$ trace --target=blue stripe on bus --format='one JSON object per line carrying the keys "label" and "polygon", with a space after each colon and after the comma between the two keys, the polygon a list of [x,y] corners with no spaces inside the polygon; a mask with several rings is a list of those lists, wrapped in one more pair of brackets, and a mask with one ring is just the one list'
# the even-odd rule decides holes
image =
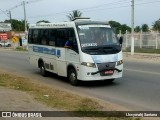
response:
{"label": "blue stripe on bus", "polygon": [[61,53],[61,51],[57,49],[52,49],[54,48],[51,49],[44,47],[33,46],[33,52],[44,53],[45,54],[54,55],[60,57]]}

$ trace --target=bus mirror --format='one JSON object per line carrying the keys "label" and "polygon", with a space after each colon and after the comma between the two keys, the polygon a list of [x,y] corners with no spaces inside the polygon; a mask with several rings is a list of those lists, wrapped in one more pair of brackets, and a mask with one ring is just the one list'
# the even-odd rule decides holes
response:
{"label": "bus mirror", "polygon": [[123,41],[123,37],[121,36],[119,39],[119,42],[122,46]]}

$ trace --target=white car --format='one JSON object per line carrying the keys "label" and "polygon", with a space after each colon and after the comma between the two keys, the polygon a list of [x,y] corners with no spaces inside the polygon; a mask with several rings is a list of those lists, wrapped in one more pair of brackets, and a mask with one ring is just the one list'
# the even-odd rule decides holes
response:
{"label": "white car", "polygon": [[0,41],[0,47],[5,47],[3,46],[7,47],[11,47],[11,43],[9,41],[5,42],[4,41]]}

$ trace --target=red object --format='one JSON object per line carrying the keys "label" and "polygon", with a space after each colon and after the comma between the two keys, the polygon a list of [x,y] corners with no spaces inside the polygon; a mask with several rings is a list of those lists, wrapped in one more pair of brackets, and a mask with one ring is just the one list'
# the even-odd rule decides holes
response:
{"label": "red object", "polygon": [[106,73],[104,74],[113,74],[113,70],[109,70],[104,72]]}
{"label": "red object", "polygon": [[8,34],[6,33],[0,33],[0,40],[8,40]]}

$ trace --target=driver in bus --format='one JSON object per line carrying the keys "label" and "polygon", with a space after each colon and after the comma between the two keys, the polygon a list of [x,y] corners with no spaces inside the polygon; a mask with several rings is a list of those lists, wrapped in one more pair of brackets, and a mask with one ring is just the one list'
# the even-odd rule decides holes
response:
{"label": "driver in bus", "polygon": [[97,33],[95,37],[96,39],[95,40],[97,44],[98,45],[102,45],[106,42],[104,36],[104,34],[100,33],[98,35]]}
{"label": "driver in bus", "polygon": [[71,47],[70,44],[69,40],[67,40],[64,46],[64,48],[70,48]]}

